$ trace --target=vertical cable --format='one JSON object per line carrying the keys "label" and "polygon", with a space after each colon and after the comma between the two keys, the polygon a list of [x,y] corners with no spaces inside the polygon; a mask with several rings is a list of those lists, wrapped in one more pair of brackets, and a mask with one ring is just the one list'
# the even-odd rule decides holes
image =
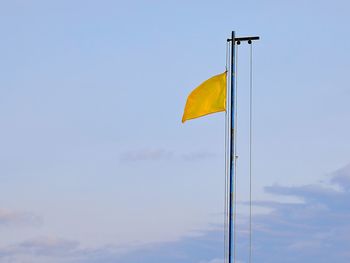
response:
{"label": "vertical cable", "polygon": [[253,64],[252,66],[253,55],[252,48],[253,44],[251,42],[250,44],[250,79],[249,100],[249,188],[250,186],[249,193],[249,210],[250,208],[249,215],[249,263],[253,262],[252,261],[252,135],[253,113]]}
{"label": "vertical cable", "polygon": [[238,103],[237,105],[238,99],[238,84],[238,45],[236,45],[235,68],[235,103],[234,101],[235,109],[235,123],[234,128],[235,126],[234,133],[234,141],[235,139],[234,148],[234,176],[235,174],[234,181],[234,263],[236,262],[236,255],[237,249],[236,251],[237,237],[237,225],[236,221],[237,215],[237,124],[238,120],[237,116]]}

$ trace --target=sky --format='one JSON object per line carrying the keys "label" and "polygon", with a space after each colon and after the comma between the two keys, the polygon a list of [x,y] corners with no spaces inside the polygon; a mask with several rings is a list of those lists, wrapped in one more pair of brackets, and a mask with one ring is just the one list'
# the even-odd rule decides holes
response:
{"label": "sky", "polygon": [[[219,113],[181,124],[181,117],[188,93],[204,80],[225,70],[226,54],[226,40],[234,29],[238,36],[257,35],[262,38],[253,45],[254,90],[253,123],[253,262],[350,262],[350,248],[350,157],[349,136],[350,92],[348,74],[350,67],[349,2],[344,0],[278,1],[274,0],[230,1],[107,1],[46,1],[0,1],[0,262],[7,263],[115,263],[163,262],[176,263],[223,263],[224,156],[225,114]],[[246,263],[248,252],[248,132],[249,46],[243,43],[238,50],[238,104],[237,243],[237,263]]]}

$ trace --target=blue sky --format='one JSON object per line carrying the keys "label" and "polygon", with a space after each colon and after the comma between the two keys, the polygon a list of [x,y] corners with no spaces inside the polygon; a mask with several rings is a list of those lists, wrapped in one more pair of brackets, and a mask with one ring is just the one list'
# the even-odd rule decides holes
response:
{"label": "blue sky", "polygon": [[[344,0],[322,1],[210,1],[0,1],[0,136],[0,262],[104,263],[111,262],[165,262],[222,263],[224,164],[224,113],[217,114],[181,124],[182,111],[188,93],[203,80],[225,70],[225,44],[232,29],[240,35],[260,35],[261,40],[254,45],[254,220],[254,259],[258,262],[310,262],[349,261],[349,195],[350,161],[349,134],[350,92],[347,75],[350,67],[348,2]],[[239,129],[238,138],[239,260],[246,263],[247,245],[246,205],[248,194],[247,173],[248,47],[242,44],[239,51]]]}

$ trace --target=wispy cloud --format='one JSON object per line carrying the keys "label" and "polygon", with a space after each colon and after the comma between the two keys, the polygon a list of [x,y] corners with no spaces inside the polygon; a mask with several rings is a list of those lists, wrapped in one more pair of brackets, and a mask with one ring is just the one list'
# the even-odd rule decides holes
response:
{"label": "wispy cloud", "polygon": [[187,262],[191,263],[208,262],[213,263],[217,261],[210,261],[211,255],[216,255],[220,251],[222,246],[218,245],[222,240],[222,233],[215,231],[210,231],[200,236],[192,237],[188,237],[178,241],[162,243],[157,243],[127,248],[123,247],[109,246],[93,248],[84,248],[76,241],[51,237],[42,237],[29,240],[6,247],[0,248],[0,262],[10,263],[30,262],[71,263],[134,263],[141,262],[145,263],[164,262],[172,263]]}
{"label": "wispy cloud", "polygon": [[85,258],[86,252],[79,247],[79,242],[55,237],[39,237],[8,246],[6,247],[0,248],[0,262],[43,262],[47,261],[56,263],[57,262],[62,262],[66,263],[75,262],[81,262],[78,260]]}
{"label": "wispy cloud", "polygon": [[338,185],[340,188],[345,190],[348,191],[350,190],[350,164],[345,167],[335,172],[335,174],[332,179],[331,182]]}
{"label": "wispy cloud", "polygon": [[35,239],[24,241],[13,247],[17,252],[26,254],[26,253],[38,255],[59,255],[64,254],[68,255],[75,251],[78,247],[79,243],[75,241],[67,240],[58,238],[48,237],[41,237]]}
{"label": "wispy cloud", "polygon": [[27,212],[23,212],[11,211],[3,209],[0,209],[0,227],[3,225],[9,226],[10,225],[17,225],[15,226],[22,225],[40,225],[42,222],[42,218],[32,213]]}

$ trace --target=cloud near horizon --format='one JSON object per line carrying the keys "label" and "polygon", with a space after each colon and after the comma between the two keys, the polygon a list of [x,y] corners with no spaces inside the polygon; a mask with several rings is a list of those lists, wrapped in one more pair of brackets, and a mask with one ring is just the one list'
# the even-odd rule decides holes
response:
{"label": "cloud near horizon", "polygon": [[[274,185],[265,188],[267,192],[274,195],[278,201],[278,196],[294,196],[302,201],[297,203],[288,203],[265,201],[255,201],[254,205],[270,208],[271,212],[267,214],[255,215],[253,219],[253,261],[276,263],[284,262],[289,263],[295,262],[304,263],[314,262],[327,263],[331,261],[342,263],[349,263],[350,257],[350,164],[332,174],[330,178],[330,183],[328,187],[317,184],[300,186],[284,186]],[[223,263],[223,229],[220,227],[213,230],[203,232],[202,235],[187,237],[177,241],[144,245],[128,251],[119,247],[81,248],[79,242],[52,238],[34,239],[0,249],[0,261],[5,263],[34,262],[73,263],[135,263],[139,262],[148,263],[160,262],[175,263]],[[237,249],[239,263],[247,262],[248,246],[247,226],[243,224],[239,226]]]}
{"label": "cloud near horizon", "polygon": [[255,202],[255,205],[265,206],[273,210],[268,215],[260,215],[255,217],[255,241],[254,239],[256,253],[263,262],[312,262],[317,258],[317,262],[327,262],[331,261],[344,262],[349,262],[350,258],[350,177],[350,164],[332,174],[330,180],[329,186],[316,185],[290,186],[289,187],[276,185],[264,188],[267,192],[277,196],[293,196],[299,198],[303,202],[299,203],[261,202]]}

